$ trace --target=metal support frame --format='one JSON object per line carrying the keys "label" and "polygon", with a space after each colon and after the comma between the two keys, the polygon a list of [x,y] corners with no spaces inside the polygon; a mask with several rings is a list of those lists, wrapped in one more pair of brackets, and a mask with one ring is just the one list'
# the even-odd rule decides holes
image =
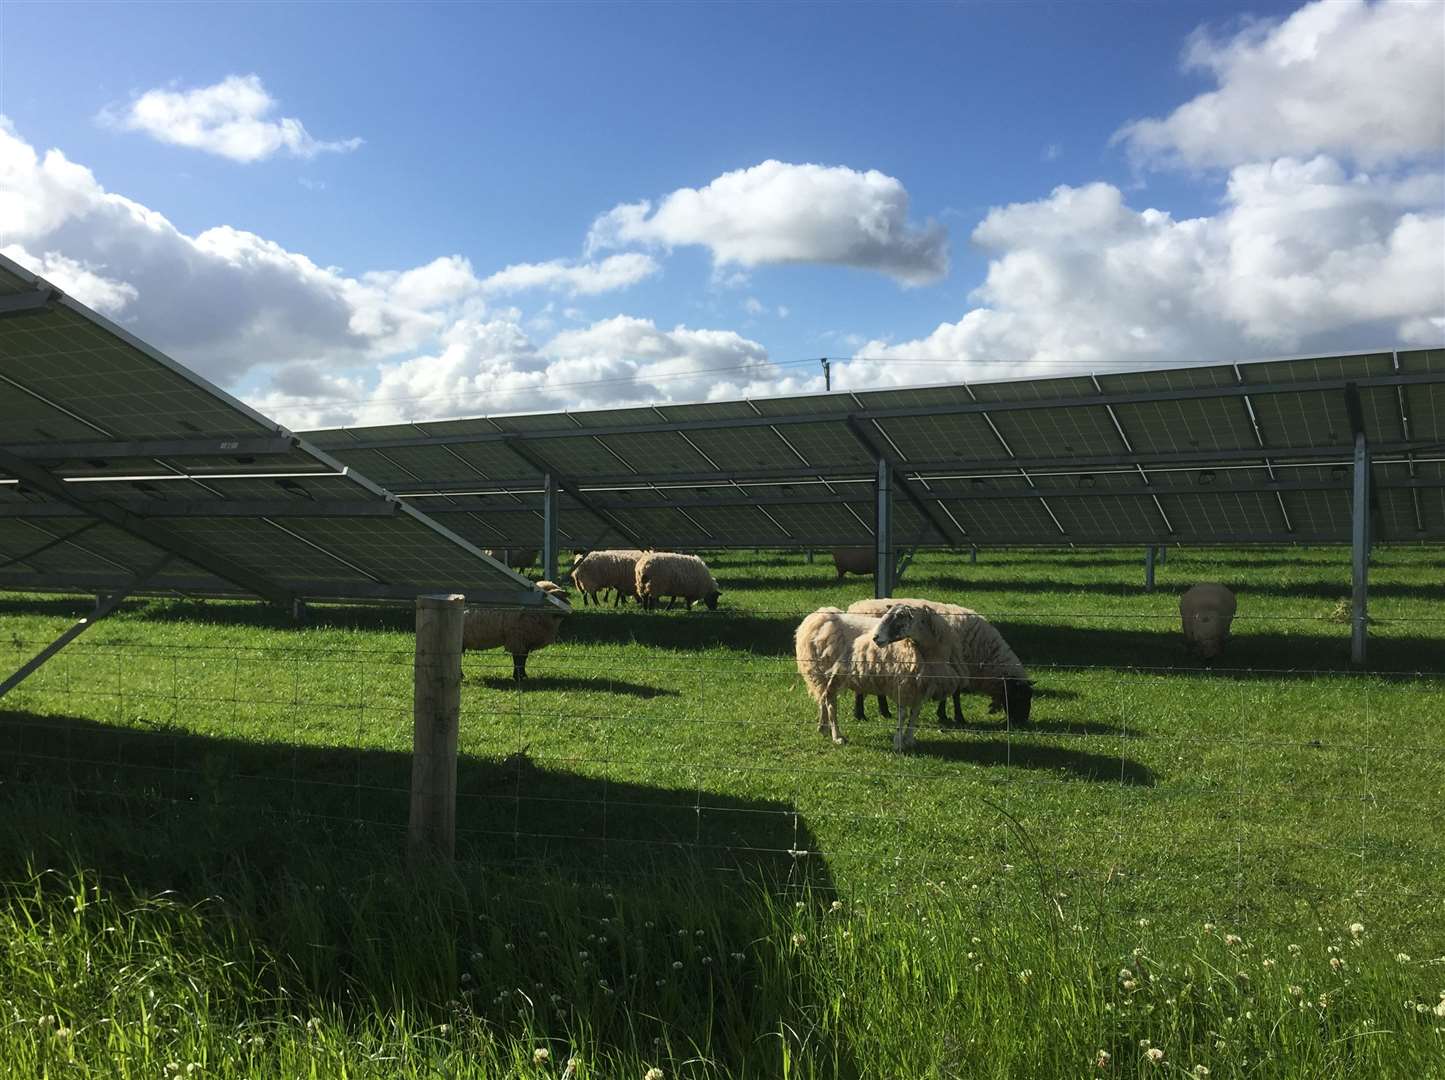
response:
{"label": "metal support frame", "polygon": [[969,560],[970,564],[976,564],[978,557],[978,549],[975,545],[970,547]]}
{"label": "metal support frame", "polygon": [[50,497],[80,508],[91,515],[163,550],[168,551],[205,570],[285,608],[290,608],[293,592],[204,548],[171,533],[163,527],[142,519],[113,503],[82,498],[67,482],[39,466],[0,448],[0,469],[14,476],[27,486]]}
{"label": "metal support frame", "polygon": [[1145,560],[1144,591],[1153,593],[1155,585],[1156,546],[1151,544],[1145,548]]}
{"label": "metal support frame", "polygon": [[172,556],[168,553],[160,559],[135,575],[127,585],[114,593],[99,595],[93,612],[77,621],[49,645],[0,684],[0,699],[92,625],[109,615],[136,589],[142,586],[171,560]]}
{"label": "metal support frame", "polygon": [[[899,474],[899,486],[905,496],[937,534],[939,538],[945,545],[952,546],[958,541],[943,523],[932,506],[914,490],[906,476]],[[856,417],[850,415],[845,422],[850,432],[877,464],[887,463],[892,469],[895,464],[867,432]]]}
{"label": "metal support frame", "polygon": [[543,513],[542,572],[544,580],[556,580],[558,561],[558,525],[559,513],[558,487],[553,475],[549,473],[544,475]]}
{"label": "metal support frame", "polygon": [[4,447],[8,452],[28,460],[54,461],[74,461],[142,458],[193,457],[222,457],[230,459],[288,455],[297,449],[297,440],[293,435],[256,437],[85,441],[54,441],[12,444]]}
{"label": "metal support frame", "polygon": [[598,506],[573,483],[559,474],[553,465],[530,449],[522,446],[514,435],[503,442],[509,449],[545,477],[550,477],[555,485],[585,509],[639,546],[643,546],[643,538],[614,515]]}
{"label": "metal support frame", "polygon": [[893,467],[886,459],[880,458],[877,465],[875,529],[875,598],[889,598],[892,593],[894,570],[892,527],[892,509]]}
{"label": "metal support frame", "polygon": [[1363,431],[1355,435],[1355,448],[1353,469],[1352,536],[1352,587],[1351,660],[1357,664],[1364,664],[1366,659],[1368,583],[1368,571],[1370,544],[1370,452]]}

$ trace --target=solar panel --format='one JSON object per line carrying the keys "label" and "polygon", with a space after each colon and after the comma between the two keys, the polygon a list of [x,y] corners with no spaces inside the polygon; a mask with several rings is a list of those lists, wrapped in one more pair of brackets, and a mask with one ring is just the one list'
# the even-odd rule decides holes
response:
{"label": "solar panel", "polygon": [[[124,589],[169,553],[171,561],[142,583],[149,589],[216,595],[258,595],[283,604],[305,599],[404,599],[439,590],[465,592],[473,602],[545,603],[532,584],[311,443],[294,436],[8,260],[0,261],[0,432],[0,588]],[[380,451],[364,451],[389,479],[417,480],[417,472]],[[339,445],[356,442],[353,437],[333,432],[321,441]],[[437,466],[428,460],[414,463],[430,472]],[[401,425],[387,434],[419,432]]]}
{"label": "solar panel", "polygon": [[[499,486],[536,491],[546,470],[580,490],[560,518],[581,514],[635,543],[747,547],[769,542],[801,548],[872,542],[874,487],[880,457],[896,471],[893,540],[902,546],[919,530],[925,544],[1200,543],[1346,541],[1350,533],[1349,488],[1357,421],[1374,456],[1375,537],[1407,541],[1436,535],[1442,478],[1435,472],[1398,473],[1392,462],[1417,463],[1445,442],[1445,350],[1410,350],[1055,378],[437,422],[314,433],[342,459],[360,466],[403,468],[414,476],[383,472],[401,493],[466,490],[465,461]],[[690,483],[715,485],[707,495],[659,494],[659,489]],[[797,498],[779,497],[781,483],[797,488]]]}

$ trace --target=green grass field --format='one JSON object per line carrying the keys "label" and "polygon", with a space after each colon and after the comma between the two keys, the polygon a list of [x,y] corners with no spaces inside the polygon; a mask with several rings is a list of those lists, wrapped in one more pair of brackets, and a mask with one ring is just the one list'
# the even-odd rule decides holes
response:
{"label": "green grass field", "polygon": [[[562,1076],[640,1076],[654,1065],[670,1076],[1127,1076],[1445,1076],[1445,839],[1440,800],[1445,743],[1445,551],[1379,550],[1372,566],[1370,671],[1349,669],[1345,550],[1172,552],[1146,595],[1139,551],[922,554],[897,591],[966,603],[995,620],[1036,678],[1035,731],[1010,731],[975,697],[964,730],[939,730],[926,712],[917,752],[898,756],[873,702],[840,749],[823,738],[792,661],[792,630],[805,612],[870,595],[871,584],[785,552],[710,557],[724,592],[717,613],[577,608],[558,645],[532,655],[522,693],[502,653],[468,654],[462,697],[458,870],[410,869],[402,857],[410,771],[411,613],[318,607],[303,627],[257,604],[137,601],[96,627],[3,701],[0,941],[0,1069],[15,1075],[203,1075]],[[1183,653],[1177,594],[1201,579],[1227,582],[1241,598],[1230,651],[1211,669]],[[0,595],[0,671],[10,671],[89,607],[79,600]]]}

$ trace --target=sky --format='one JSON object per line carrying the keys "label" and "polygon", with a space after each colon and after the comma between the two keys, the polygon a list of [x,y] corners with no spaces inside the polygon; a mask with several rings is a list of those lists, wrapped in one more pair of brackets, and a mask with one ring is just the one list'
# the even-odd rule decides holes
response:
{"label": "sky", "polygon": [[607,4],[0,4],[0,251],[292,428],[821,391],[826,356],[835,389],[991,380],[1445,343],[1445,3],[1437,0],[1317,0],[1313,3]]}

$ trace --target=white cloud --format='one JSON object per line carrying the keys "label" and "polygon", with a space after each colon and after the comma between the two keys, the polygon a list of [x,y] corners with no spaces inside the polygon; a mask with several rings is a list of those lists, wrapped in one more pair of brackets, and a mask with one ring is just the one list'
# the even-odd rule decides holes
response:
{"label": "white cloud", "polygon": [[664,246],[702,245],[709,249],[718,268],[801,263],[840,265],[882,272],[910,285],[938,281],[948,269],[947,232],[934,222],[918,228],[908,222],[909,196],[901,181],[880,172],[769,160],[750,168],[725,173],[701,189],[681,188],[662,198],[655,208],[649,201],[620,205],[596,219],[589,236],[588,251],[638,244]]}
{"label": "white cloud", "polygon": [[394,355],[426,345],[460,312],[475,314],[481,307],[480,286],[465,260],[454,256],[405,272],[349,277],[247,231],[221,226],[188,236],[157,212],[102,187],[90,171],[53,149],[40,155],[6,123],[0,122],[0,230],[7,252],[85,302],[91,302],[207,377],[231,384],[258,365],[288,362],[338,368]]}
{"label": "white cloud", "polygon": [[859,348],[858,356],[891,358],[895,364],[849,364],[834,385],[888,384],[1115,368],[1124,365],[1208,362],[1316,349],[1326,351],[1401,342],[1440,343],[1445,301],[1445,177],[1437,173],[1388,178],[1349,173],[1328,157],[1239,166],[1231,173],[1223,211],[1211,217],[1178,220],[1162,210],[1129,208],[1120,190],[1105,183],[1058,188],[1046,199],[993,209],[972,236],[992,256],[985,284],[973,294],[979,306],[923,338],[896,344],[873,340]]}
{"label": "white cloud", "polygon": [[743,301],[742,308],[750,315],[756,316],[761,314],[765,311],[765,307],[762,302],[755,297],[749,296]]}
{"label": "white cloud", "polygon": [[509,293],[531,289],[543,289],[575,295],[594,295],[629,287],[655,274],[660,268],[652,257],[641,253],[630,252],[610,256],[599,261],[575,263],[559,259],[546,262],[510,265],[486,278],[482,283],[484,291],[494,293]]}
{"label": "white cloud", "polygon": [[1129,124],[1115,136],[1144,158],[1174,160],[1193,166],[1227,166],[1285,156],[1309,156],[1322,152],[1370,167],[1419,158],[1438,161],[1445,144],[1445,7],[1437,2],[1410,0],[1315,0],[1282,21],[1256,21],[1234,36],[1221,39],[1202,31],[1191,37],[1185,56],[1186,67],[1211,73],[1219,87],[1188,102],[1163,119],[1145,119]]}
{"label": "white cloud", "polygon": [[323,152],[347,152],[363,145],[360,137],[325,142],[312,137],[298,118],[268,118],[278,106],[256,74],[242,76],[232,75],[213,85],[187,90],[149,89],[125,107],[111,107],[100,114],[104,122],[146,134],[162,142],[197,149],[243,163],[257,162],[282,151],[307,159]]}

